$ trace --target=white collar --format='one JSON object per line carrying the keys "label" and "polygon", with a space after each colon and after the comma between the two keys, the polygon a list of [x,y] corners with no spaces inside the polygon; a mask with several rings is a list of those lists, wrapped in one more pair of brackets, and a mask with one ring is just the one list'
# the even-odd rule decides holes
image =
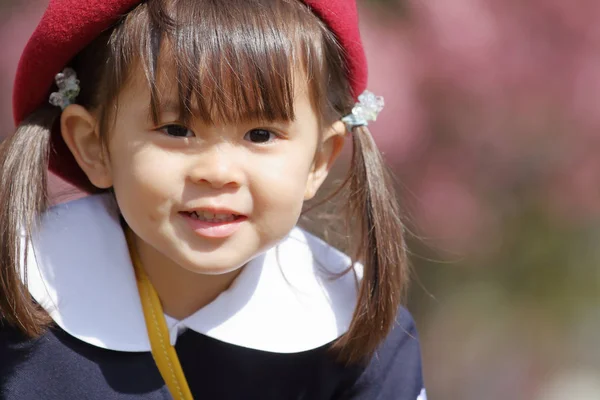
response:
{"label": "white collar", "polygon": [[[339,279],[333,279],[332,274],[342,272],[349,264],[349,258],[315,237],[295,227],[278,246],[250,261],[231,286],[208,305],[182,321],[167,318],[173,345],[180,330],[188,328],[224,342],[259,350],[283,353],[301,352],[319,347],[333,341],[347,331],[355,308],[357,293],[356,275],[360,278],[362,271],[359,265]],[[118,351],[150,351],[149,343],[133,270],[119,219],[118,209],[111,195],[95,195],[53,207],[43,215],[41,227],[32,240],[26,267],[29,290],[37,302],[44,307],[58,326],[71,335],[92,345]]]}

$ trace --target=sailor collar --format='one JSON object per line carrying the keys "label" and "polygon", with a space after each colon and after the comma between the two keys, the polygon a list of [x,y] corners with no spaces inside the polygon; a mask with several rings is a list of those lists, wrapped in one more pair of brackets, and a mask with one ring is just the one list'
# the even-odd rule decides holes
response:
{"label": "sailor collar", "polygon": [[[359,265],[337,278],[351,263],[347,256],[299,228],[295,228],[278,245],[250,261],[229,288],[220,294],[215,300],[185,319],[178,321],[167,316],[171,343],[175,345],[179,332],[189,329],[227,343],[257,350],[281,353],[292,353],[310,350],[332,342],[346,332],[352,319],[357,297],[357,282],[362,272]],[[87,197],[50,208],[43,216],[40,227],[31,239],[25,268],[28,288],[34,299],[46,310],[57,325],[69,334],[91,345],[117,351],[144,352],[150,349],[143,313],[125,237],[119,221],[119,211],[111,194],[101,194]]]}

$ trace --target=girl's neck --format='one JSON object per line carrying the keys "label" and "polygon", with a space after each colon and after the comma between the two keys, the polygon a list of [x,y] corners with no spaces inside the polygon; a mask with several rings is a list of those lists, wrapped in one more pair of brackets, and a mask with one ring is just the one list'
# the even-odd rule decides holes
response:
{"label": "girl's neck", "polygon": [[241,271],[241,268],[228,273],[217,275],[208,275],[191,272],[181,267],[141,240],[137,237],[136,245],[140,260],[161,301],[164,313],[178,320],[184,319],[211,302],[222,292],[228,288]]}

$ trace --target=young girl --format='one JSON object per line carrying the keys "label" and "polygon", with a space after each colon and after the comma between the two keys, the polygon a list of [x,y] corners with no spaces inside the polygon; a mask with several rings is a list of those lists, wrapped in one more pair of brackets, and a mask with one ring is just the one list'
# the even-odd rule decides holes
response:
{"label": "young girl", "polygon": [[[17,132],[3,143],[0,156],[0,398],[5,399],[380,399],[425,400],[418,343],[413,320],[399,305],[408,274],[398,207],[381,157],[366,126],[382,108],[382,99],[364,91],[367,70],[357,24],[356,5],[350,0],[52,0],[21,58],[13,96]],[[339,154],[348,130],[354,146],[346,203],[354,253],[350,258],[296,226],[306,200],[313,198]],[[91,194],[81,199],[48,208],[47,168]]]}

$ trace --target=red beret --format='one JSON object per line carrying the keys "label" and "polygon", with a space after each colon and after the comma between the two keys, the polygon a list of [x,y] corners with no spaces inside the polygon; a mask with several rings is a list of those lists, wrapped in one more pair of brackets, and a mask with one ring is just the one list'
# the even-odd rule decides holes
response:
{"label": "red beret", "polygon": [[[100,34],[138,4],[141,0],[50,0],[48,7],[41,20],[25,48],[18,66],[13,95],[13,111],[14,119],[17,125],[37,108],[48,101],[55,75],[63,70],[73,57],[82,50]],[[358,26],[358,18],[355,0],[303,0],[329,27],[345,50],[349,69],[349,78],[355,98],[366,88],[367,74],[367,66]],[[80,187],[86,180],[63,141],[60,135],[53,134],[53,143],[56,151],[50,160],[49,169]]]}
{"label": "red beret", "polygon": [[[13,94],[13,110],[15,122],[19,123],[48,99],[55,75],[62,70],[71,59],[101,33],[113,24],[116,20],[135,6],[141,0],[50,0],[48,7],[35,31],[26,46],[18,66]],[[366,88],[367,74],[367,64],[359,32],[357,10],[355,0],[303,0],[329,27],[337,37],[347,56],[349,72],[353,93],[357,96]]]}

